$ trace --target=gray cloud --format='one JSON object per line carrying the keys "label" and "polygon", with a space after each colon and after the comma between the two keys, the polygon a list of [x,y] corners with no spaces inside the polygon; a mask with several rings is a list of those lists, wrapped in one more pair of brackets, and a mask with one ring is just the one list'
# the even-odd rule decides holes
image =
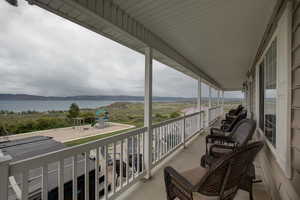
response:
{"label": "gray cloud", "polygon": [[[57,95],[61,96],[78,95],[98,95],[102,94],[113,95],[143,95],[144,73],[144,56],[102,36],[97,34],[37,7],[28,5],[25,1],[20,1],[20,5],[16,8],[9,5],[4,1],[0,1],[0,93],[26,93],[40,95]],[[155,96],[174,96],[193,97],[197,95],[197,81],[183,74],[157,62],[154,62],[154,83],[153,88]]]}

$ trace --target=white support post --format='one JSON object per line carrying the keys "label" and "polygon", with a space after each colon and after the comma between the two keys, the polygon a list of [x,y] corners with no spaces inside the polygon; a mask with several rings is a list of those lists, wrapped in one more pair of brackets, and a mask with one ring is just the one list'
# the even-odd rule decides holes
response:
{"label": "white support post", "polygon": [[8,187],[9,183],[8,179],[9,175],[9,163],[12,159],[12,157],[7,155],[8,156],[4,156],[0,155],[0,172],[1,176],[0,187],[0,198],[1,200],[8,199]]}
{"label": "white support post", "polygon": [[183,147],[186,148],[186,117],[184,112],[183,125],[183,142],[182,140],[183,144]]}
{"label": "white support post", "polygon": [[224,91],[222,91],[222,97],[221,110],[223,116],[224,114]]}
{"label": "white support post", "polygon": [[146,175],[146,179],[150,179],[151,178],[152,158],[152,49],[148,46],[145,50],[145,87],[144,108],[144,126],[147,127],[147,131],[145,139],[145,161]]}
{"label": "white support post", "polygon": [[206,121],[205,119],[206,123],[206,128],[208,128],[210,123],[210,109],[212,105],[211,98],[211,87],[209,86],[208,85],[209,89],[208,103],[208,107],[206,109]]}
{"label": "white support post", "polygon": [[218,90],[218,110],[217,108],[218,117],[222,116],[221,115],[221,107],[220,109],[221,101],[221,90]]}
{"label": "white support post", "polygon": [[212,96],[211,92],[212,94],[211,88],[209,85],[209,100],[208,104],[209,102],[208,107],[211,108],[212,106]]}
{"label": "white support post", "polygon": [[[197,90],[198,88],[197,93],[198,94],[197,97],[198,97],[197,100],[197,112],[200,112],[201,110],[201,78],[199,78],[198,81],[198,86]],[[197,127],[199,131],[201,128],[201,116],[199,113],[199,117],[197,125],[199,127]]]}
{"label": "white support post", "polygon": [[198,86],[197,95],[198,93],[197,98],[197,111],[198,113],[201,109],[201,80],[199,77],[198,82]]}
{"label": "white support post", "polygon": [[218,100],[217,105],[220,106],[220,90],[218,90],[218,95],[217,93],[218,97]]}

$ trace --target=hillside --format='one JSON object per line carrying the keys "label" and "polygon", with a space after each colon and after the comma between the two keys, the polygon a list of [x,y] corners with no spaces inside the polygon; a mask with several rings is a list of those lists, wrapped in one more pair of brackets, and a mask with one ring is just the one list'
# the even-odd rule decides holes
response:
{"label": "hillside", "polygon": [[[43,96],[24,94],[0,94],[0,101],[3,100],[13,101],[22,100],[22,101],[27,100],[49,101],[72,101],[87,100],[108,101],[141,101],[145,100],[143,96],[134,96],[118,95],[114,96],[110,95],[92,95],[72,96],[68,96],[64,97],[58,96]],[[171,102],[178,101],[196,101],[196,98],[173,97],[161,97],[153,96],[153,101]],[[242,99],[234,98],[226,98],[225,101],[228,102],[240,102],[241,100]],[[202,97],[202,101],[205,103],[209,99],[206,97]]]}

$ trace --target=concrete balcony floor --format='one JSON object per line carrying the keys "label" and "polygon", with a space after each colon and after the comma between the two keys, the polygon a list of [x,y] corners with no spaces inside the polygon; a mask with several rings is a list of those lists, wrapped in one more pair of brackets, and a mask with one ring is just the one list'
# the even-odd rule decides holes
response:
{"label": "concrete balcony floor", "polygon": [[[166,195],[164,182],[163,171],[164,167],[171,166],[180,172],[189,169],[196,167],[200,165],[200,156],[204,154],[205,150],[205,132],[199,135],[194,137],[187,146],[187,148],[183,149],[182,148],[173,153],[170,158],[163,163],[155,168],[150,180],[142,181],[138,182],[125,193],[120,196],[120,199],[133,200],[153,200],[151,199],[160,200],[167,200]],[[254,200],[271,200],[271,198],[266,191],[263,183],[254,183]],[[240,190],[239,191],[235,199],[236,200],[249,200],[249,196],[247,192]],[[256,169],[257,179],[260,179],[262,171],[260,167],[258,162],[256,160],[255,165]]]}

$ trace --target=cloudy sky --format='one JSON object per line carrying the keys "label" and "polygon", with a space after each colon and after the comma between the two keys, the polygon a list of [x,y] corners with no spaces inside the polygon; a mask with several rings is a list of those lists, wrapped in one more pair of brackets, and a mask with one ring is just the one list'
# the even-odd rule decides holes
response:
{"label": "cloudy sky", "polygon": [[[107,38],[97,34],[37,7],[28,5],[25,1],[21,0],[18,7],[13,7],[9,5],[4,1],[0,1],[0,93],[21,93],[50,96],[93,95],[143,95],[144,73],[144,56]],[[193,97],[197,96],[197,81],[162,64],[154,61],[154,81],[153,92],[155,96],[170,96]],[[239,97],[241,93],[231,93],[226,96],[235,97]],[[207,95],[206,89],[204,94]]]}

